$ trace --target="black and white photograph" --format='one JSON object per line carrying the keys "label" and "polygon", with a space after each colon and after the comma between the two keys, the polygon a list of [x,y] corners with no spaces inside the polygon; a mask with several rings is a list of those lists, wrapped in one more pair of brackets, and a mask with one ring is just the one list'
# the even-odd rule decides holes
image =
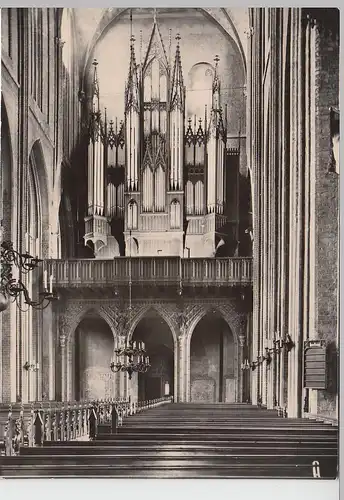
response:
{"label": "black and white photograph", "polygon": [[237,479],[337,480],[339,473],[339,278],[340,10],[326,7],[128,7],[41,7],[1,7],[0,316],[0,478]]}

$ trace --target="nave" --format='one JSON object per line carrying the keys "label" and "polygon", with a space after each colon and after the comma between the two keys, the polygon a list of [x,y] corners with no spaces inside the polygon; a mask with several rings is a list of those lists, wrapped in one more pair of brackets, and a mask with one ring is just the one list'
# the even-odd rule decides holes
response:
{"label": "nave", "polygon": [[121,423],[118,418],[119,412],[112,412],[117,418],[93,427],[89,420],[89,430],[95,437],[91,440],[43,441],[41,446],[21,446],[18,456],[0,458],[0,477],[31,477],[35,476],[62,477],[177,478],[335,478],[337,474],[338,430],[335,426],[322,422],[293,418],[283,418],[275,411],[244,403],[224,404],[171,403],[170,397],[148,403],[134,414],[126,416]]}

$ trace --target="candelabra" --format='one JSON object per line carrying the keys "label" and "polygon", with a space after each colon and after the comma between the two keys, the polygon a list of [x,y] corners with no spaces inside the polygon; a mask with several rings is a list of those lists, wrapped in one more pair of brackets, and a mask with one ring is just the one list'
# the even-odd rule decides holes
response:
{"label": "candelabra", "polygon": [[[138,341],[140,342],[125,340],[122,345],[115,347],[114,352],[117,357],[117,361],[112,361],[110,365],[112,372],[127,372],[130,381],[134,372],[144,373],[147,372],[150,367],[149,358],[146,354],[145,346],[144,342]],[[132,304],[132,283],[131,260],[131,246],[129,246],[129,304],[128,308],[123,310],[118,319],[119,321],[119,330],[125,339],[126,333],[127,325],[131,323]],[[130,229],[129,234],[131,240],[131,231]],[[124,358],[124,362],[121,362],[121,358]]]}
{"label": "candelabra", "polygon": [[133,372],[146,373],[150,367],[149,356],[145,356],[146,352],[144,342],[137,342],[127,341],[121,346],[117,347],[114,351],[117,357],[126,357],[129,359],[123,363],[118,360],[117,362],[113,361],[110,365],[111,370],[114,372],[127,372],[130,380],[131,380]]}
{"label": "candelabra", "polygon": [[265,350],[265,355],[261,355],[257,357],[257,360],[250,363],[251,370],[255,370],[256,367],[261,365],[265,360],[268,366],[271,363],[272,359],[271,353],[279,354],[284,347],[285,347],[288,353],[294,347],[294,343],[289,334],[287,334],[285,339],[281,337],[277,338],[273,340],[274,345],[272,348],[266,347]]}
{"label": "candelabra", "polygon": [[26,362],[23,366],[23,368],[27,371],[32,371],[37,372],[39,369],[39,363],[35,362],[36,363],[29,363],[27,360]]}
{"label": "candelabra", "polygon": [[20,277],[17,280],[13,275],[13,265],[19,272],[19,276],[29,273],[38,267],[42,260],[33,256],[27,251],[20,253],[13,248],[12,242],[2,242],[1,246],[0,261],[0,292],[1,296],[0,305],[0,312],[6,309],[9,301],[8,298],[11,297],[16,301],[22,293],[24,297],[24,303],[36,309],[44,309],[49,305],[51,301],[58,298],[52,289],[52,276],[50,279],[50,286],[48,291],[46,270],[44,274],[45,278],[45,284],[44,291],[39,293],[40,297],[37,301],[30,298],[28,290]]}
{"label": "candelabra", "polygon": [[241,365],[241,370],[245,371],[246,370],[250,369],[250,364],[248,360],[249,359],[245,359],[243,363]]}

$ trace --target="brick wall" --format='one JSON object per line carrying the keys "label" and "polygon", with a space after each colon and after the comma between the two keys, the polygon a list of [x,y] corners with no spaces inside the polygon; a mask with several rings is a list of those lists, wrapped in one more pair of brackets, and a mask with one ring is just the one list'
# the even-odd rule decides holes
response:
{"label": "brick wall", "polygon": [[[327,391],[318,391],[318,414],[336,417],[336,395],[337,391],[336,368],[337,360],[336,349],[338,330],[338,257],[338,220],[339,180],[337,174],[328,172],[329,157],[330,119],[329,106],[338,106],[339,98],[339,47],[338,38],[331,32],[320,25],[317,39],[316,62],[316,127],[317,131],[316,164],[316,264],[317,301],[316,312],[316,327],[319,338],[327,340],[329,352],[329,383]],[[334,9],[333,15],[339,15],[339,11]]]}

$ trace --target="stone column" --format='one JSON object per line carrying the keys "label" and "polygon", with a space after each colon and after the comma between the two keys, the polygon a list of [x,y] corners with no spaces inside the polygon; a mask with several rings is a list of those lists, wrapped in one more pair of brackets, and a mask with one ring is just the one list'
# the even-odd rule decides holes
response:
{"label": "stone column", "polygon": [[300,78],[292,80],[291,87],[291,137],[292,141],[291,154],[291,189],[290,218],[293,222],[290,228],[290,238],[291,246],[289,266],[290,271],[289,284],[289,326],[290,334],[295,346],[289,354],[288,383],[288,417],[300,417],[302,405],[302,378],[301,361],[303,337],[302,318],[302,310],[300,298],[303,286],[304,258],[303,240],[304,236],[303,222],[304,218],[304,183],[303,179],[304,163],[304,140],[303,89],[304,79],[303,36],[301,26],[301,8],[294,8],[291,13],[291,26],[292,32],[291,41],[293,54],[291,72],[300,75]]}
{"label": "stone column", "polygon": [[245,347],[246,335],[242,334],[238,335],[239,343],[238,364],[239,369],[238,370],[239,379],[238,382],[238,402],[243,402],[244,398],[244,390],[245,379],[244,381],[245,375],[245,370],[241,369],[242,364],[244,361],[245,352]]}
{"label": "stone column", "polygon": [[179,388],[180,384],[179,375],[179,357],[178,338],[174,343],[174,390],[173,397],[174,402],[177,402],[179,399]]}
{"label": "stone column", "polygon": [[267,409],[274,409],[274,404],[276,387],[275,380],[275,354],[273,349],[271,353],[272,345],[272,341],[270,338],[267,344],[271,358],[270,365],[266,361],[267,367],[267,384],[268,389],[267,394]]}
{"label": "stone column", "polygon": [[[118,375],[119,381],[119,397],[124,399],[127,395],[127,388],[128,386],[127,375],[125,372],[119,371],[117,377]],[[119,346],[124,345],[124,344],[126,340],[126,336],[125,335],[121,335],[117,338],[119,338]],[[127,361],[126,360],[124,356],[122,356],[118,358],[119,362],[123,363]]]}
{"label": "stone column", "polygon": [[60,356],[61,366],[61,400],[64,401],[67,399],[67,338],[65,334],[61,333],[59,337]]}
{"label": "stone column", "polygon": [[186,362],[186,337],[181,332],[178,338],[178,347],[179,369],[179,388],[178,401],[182,402],[186,402],[187,383]]}

